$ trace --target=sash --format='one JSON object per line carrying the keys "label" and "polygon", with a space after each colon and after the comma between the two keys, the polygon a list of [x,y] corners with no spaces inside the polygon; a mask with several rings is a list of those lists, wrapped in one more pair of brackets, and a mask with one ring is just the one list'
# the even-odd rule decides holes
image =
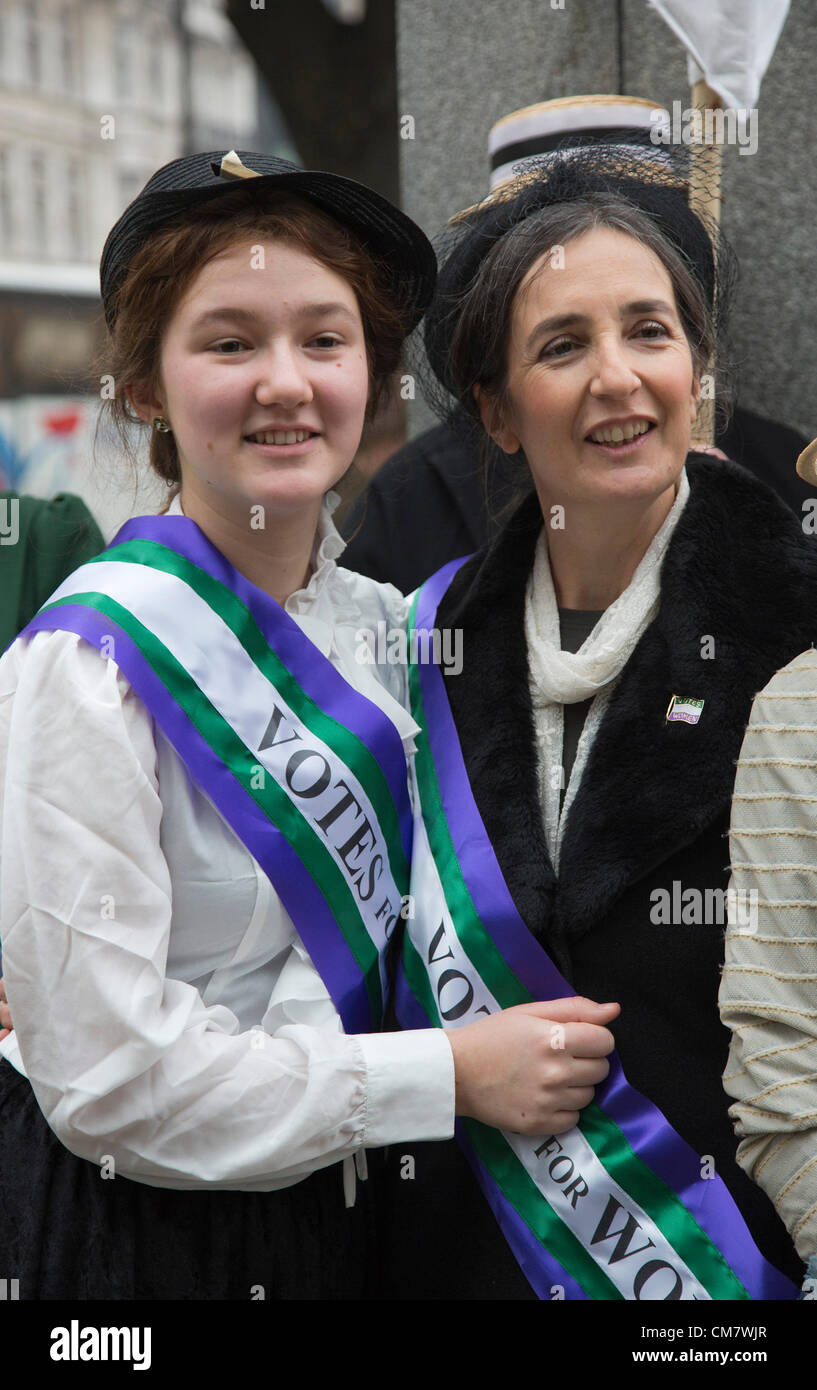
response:
{"label": "sash", "polygon": [[68,577],[20,635],[56,629],[74,632],[117,663],[200,787],[270,878],[330,993],[348,1033],[380,1031],[386,987],[383,953],[408,896],[412,822],[402,739],[384,711],[350,686],[279,604],[237,572],[188,517],[140,517],[123,525],[107,550]]}
{"label": "sash", "polygon": [[[570,1133],[532,1137],[497,1130],[472,1120],[458,1121],[458,1138],[516,1259],[539,1298],[654,1300],[794,1299],[796,1287],[761,1256],[729,1191],[719,1177],[703,1178],[700,1158],[672,1128],[657,1107],[627,1084],[618,1057],[613,1053],[609,1076]],[[412,871],[413,916],[407,922],[396,1007],[403,1027],[460,1027],[505,1007],[575,993],[519,917],[473,798],[441,670],[431,662],[414,663],[410,672],[412,714],[425,733],[418,741],[416,771],[422,814],[416,822]],[[443,567],[418,593],[409,619],[413,651],[430,650],[438,605],[462,559]]]}

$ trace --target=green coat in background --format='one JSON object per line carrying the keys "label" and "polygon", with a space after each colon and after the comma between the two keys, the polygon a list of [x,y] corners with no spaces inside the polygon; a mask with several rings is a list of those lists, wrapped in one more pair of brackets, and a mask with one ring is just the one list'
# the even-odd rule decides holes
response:
{"label": "green coat in background", "polygon": [[62,493],[49,500],[0,491],[0,649],[1,653],[26,625],[50,595],[71,572],[105,549],[104,538],[87,507],[78,496]]}

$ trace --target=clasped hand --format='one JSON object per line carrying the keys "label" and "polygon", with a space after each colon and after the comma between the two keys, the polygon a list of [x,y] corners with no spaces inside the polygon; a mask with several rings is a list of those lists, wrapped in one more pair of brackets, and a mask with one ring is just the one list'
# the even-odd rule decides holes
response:
{"label": "clasped hand", "polygon": [[566,1132],[578,1122],[580,1110],[592,1101],[596,1086],[610,1073],[607,1057],[614,1049],[614,1038],[606,1026],[621,1012],[617,1003],[598,1004],[581,996],[512,1007],[447,1034],[454,1054],[455,1072],[455,1108],[458,1115],[472,1117],[492,1126],[524,1134],[557,1134]]}

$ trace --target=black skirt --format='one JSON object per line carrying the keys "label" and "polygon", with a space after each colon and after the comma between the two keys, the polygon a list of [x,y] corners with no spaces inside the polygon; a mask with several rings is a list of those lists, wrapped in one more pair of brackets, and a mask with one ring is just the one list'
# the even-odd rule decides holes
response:
{"label": "black skirt", "polygon": [[150,1187],[121,1176],[103,1178],[99,1167],[70,1153],[47,1126],[30,1085],[4,1058],[0,1058],[0,1232],[2,1236],[4,1277],[19,1280],[20,1300],[254,1300],[355,1300],[378,1296],[376,1221],[377,1154],[368,1154],[370,1180],[358,1184],[355,1207],[344,1207],[342,1165],[335,1164],[292,1186],[275,1192],[176,1190]]}

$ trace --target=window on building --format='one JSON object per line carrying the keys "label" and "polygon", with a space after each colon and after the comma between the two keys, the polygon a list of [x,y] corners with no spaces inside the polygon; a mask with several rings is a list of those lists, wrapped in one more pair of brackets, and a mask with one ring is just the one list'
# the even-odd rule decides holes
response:
{"label": "window on building", "polygon": [[11,183],[9,175],[9,165],[8,154],[5,149],[0,149],[0,259],[8,258],[12,250],[13,234],[11,196]]}
{"label": "window on building", "polygon": [[121,98],[131,98],[133,94],[133,71],[131,47],[132,41],[132,26],[123,20],[118,20],[115,28],[114,48],[115,90]]}
{"label": "window on building", "polygon": [[59,36],[59,41],[62,81],[66,92],[71,93],[76,89],[77,81],[77,57],[75,19],[75,14],[72,8],[66,6],[60,13]]}
{"label": "window on building", "polygon": [[31,245],[35,258],[41,258],[46,255],[48,243],[47,199],[45,160],[43,154],[38,152],[33,154],[30,159],[31,221]]}
{"label": "window on building", "polygon": [[84,171],[81,159],[71,157],[67,162],[67,184],[66,193],[67,255],[73,262],[85,259],[83,208],[84,204],[83,192]]}
{"label": "window on building", "polygon": [[148,69],[150,92],[151,98],[159,102],[163,96],[163,72],[165,37],[161,30],[154,28],[150,35],[148,53]]}
{"label": "window on building", "polygon": [[40,86],[42,78],[42,33],[40,9],[37,0],[29,0],[28,5],[23,8],[24,38],[23,46],[26,74],[31,86]]}

